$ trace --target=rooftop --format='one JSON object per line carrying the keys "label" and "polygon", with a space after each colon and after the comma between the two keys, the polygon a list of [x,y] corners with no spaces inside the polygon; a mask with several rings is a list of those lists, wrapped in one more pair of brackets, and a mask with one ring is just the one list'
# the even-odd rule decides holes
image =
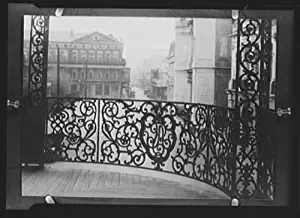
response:
{"label": "rooftop", "polygon": [[[91,33],[81,33],[71,30],[69,31],[49,31],[49,41],[52,42],[69,42],[81,40],[92,35],[96,34],[103,38],[105,39],[103,40],[110,40],[108,41],[120,43],[119,40],[111,35],[106,35],[97,31],[95,31]],[[30,31],[28,30],[24,30],[24,40],[26,41],[30,39]]]}

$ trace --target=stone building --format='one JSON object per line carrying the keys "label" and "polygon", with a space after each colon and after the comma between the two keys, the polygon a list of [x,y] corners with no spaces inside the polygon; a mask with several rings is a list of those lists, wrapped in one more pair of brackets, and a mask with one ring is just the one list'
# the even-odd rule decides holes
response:
{"label": "stone building", "polygon": [[[130,78],[130,69],[126,65],[126,61],[123,57],[123,43],[119,41],[112,35],[105,35],[96,31],[89,34],[76,34],[72,31],[68,32],[64,32],[50,31],[49,35],[48,58],[48,95],[57,96],[57,90],[58,72],[57,68],[58,58],[58,49],[60,56],[59,60],[60,70],[60,95],[61,97],[74,95],[79,92],[81,97],[93,97],[118,98],[122,97],[122,93],[128,93]],[[29,33],[25,32],[24,49],[24,84],[26,84],[26,75],[28,71],[29,39]]]}
{"label": "stone building", "polygon": [[227,106],[227,96],[226,91],[231,75],[231,39],[229,35],[231,32],[231,20],[226,19],[180,18],[176,20],[176,27],[174,69],[174,100],[182,102],[191,102],[208,104],[222,106]]}
{"label": "stone building", "polygon": [[168,70],[168,86],[167,95],[168,100],[174,101],[174,76],[175,58],[175,41],[173,41],[170,46],[169,53],[167,58],[168,62],[168,67],[167,72]]}

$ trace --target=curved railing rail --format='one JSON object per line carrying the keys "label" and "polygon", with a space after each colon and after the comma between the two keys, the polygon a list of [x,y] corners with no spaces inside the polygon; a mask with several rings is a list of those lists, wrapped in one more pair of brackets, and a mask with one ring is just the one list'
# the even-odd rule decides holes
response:
{"label": "curved railing rail", "polygon": [[76,98],[48,98],[50,110],[48,114],[47,127],[47,135],[59,135],[60,160],[80,162],[105,163],[144,168],[174,173],[208,183],[220,189],[226,193],[230,192],[232,183],[231,178],[232,148],[231,137],[232,131],[233,109],[198,104],[150,101],[95,99],[88,98],[84,99]]}
{"label": "curved railing rail", "polygon": [[[262,115],[261,122],[269,125],[258,125],[255,134],[261,136],[256,147],[251,147],[252,135],[254,130],[247,133],[247,127],[234,117],[236,110],[229,108],[224,108],[210,105],[174,102],[86,98],[48,98],[47,136],[55,140],[59,154],[58,160],[63,161],[109,164],[142,168],[172,173],[207,183],[221,190],[229,196],[239,196],[243,198],[254,198],[273,199],[275,182],[274,159],[274,141],[269,141],[275,138],[269,133],[274,133],[274,123],[270,123],[268,111],[261,111]],[[244,140],[249,140],[249,146],[244,146]],[[235,131],[236,126],[240,132]]]}

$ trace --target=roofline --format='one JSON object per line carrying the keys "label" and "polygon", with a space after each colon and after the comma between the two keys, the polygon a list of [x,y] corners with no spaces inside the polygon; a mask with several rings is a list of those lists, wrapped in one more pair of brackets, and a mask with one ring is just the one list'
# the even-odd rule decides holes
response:
{"label": "roofline", "polygon": [[90,36],[96,33],[102,35],[103,35],[109,38],[114,41],[115,41],[116,44],[124,44],[122,42],[118,41],[118,40],[113,38],[110,36],[103,33],[101,33],[98,31],[93,31],[92,33],[88,34],[85,35],[72,40],[72,41],[69,42],[75,42],[73,41],[78,40],[88,36]]}

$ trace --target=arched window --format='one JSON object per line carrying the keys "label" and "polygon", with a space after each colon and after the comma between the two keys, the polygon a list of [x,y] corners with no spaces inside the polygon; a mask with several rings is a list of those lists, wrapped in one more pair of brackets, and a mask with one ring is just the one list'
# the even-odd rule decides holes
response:
{"label": "arched window", "polygon": [[106,51],[105,54],[106,61],[110,61],[111,57],[111,52],[110,51]]}
{"label": "arched window", "polygon": [[103,59],[103,51],[97,51],[97,60],[100,61]]}
{"label": "arched window", "polygon": [[120,52],[116,51],[114,53],[114,58],[117,59],[119,58],[119,53]]}
{"label": "arched window", "polygon": [[77,61],[78,61],[78,51],[77,50],[73,50],[72,53],[72,60]]}
{"label": "arched window", "polygon": [[95,57],[95,52],[93,51],[89,51],[89,60],[94,61]]}
{"label": "arched window", "polygon": [[100,40],[100,36],[98,35],[94,35],[93,40],[97,41]]}
{"label": "arched window", "polygon": [[83,50],[81,52],[81,60],[85,61],[86,59],[86,52],[87,51]]}

